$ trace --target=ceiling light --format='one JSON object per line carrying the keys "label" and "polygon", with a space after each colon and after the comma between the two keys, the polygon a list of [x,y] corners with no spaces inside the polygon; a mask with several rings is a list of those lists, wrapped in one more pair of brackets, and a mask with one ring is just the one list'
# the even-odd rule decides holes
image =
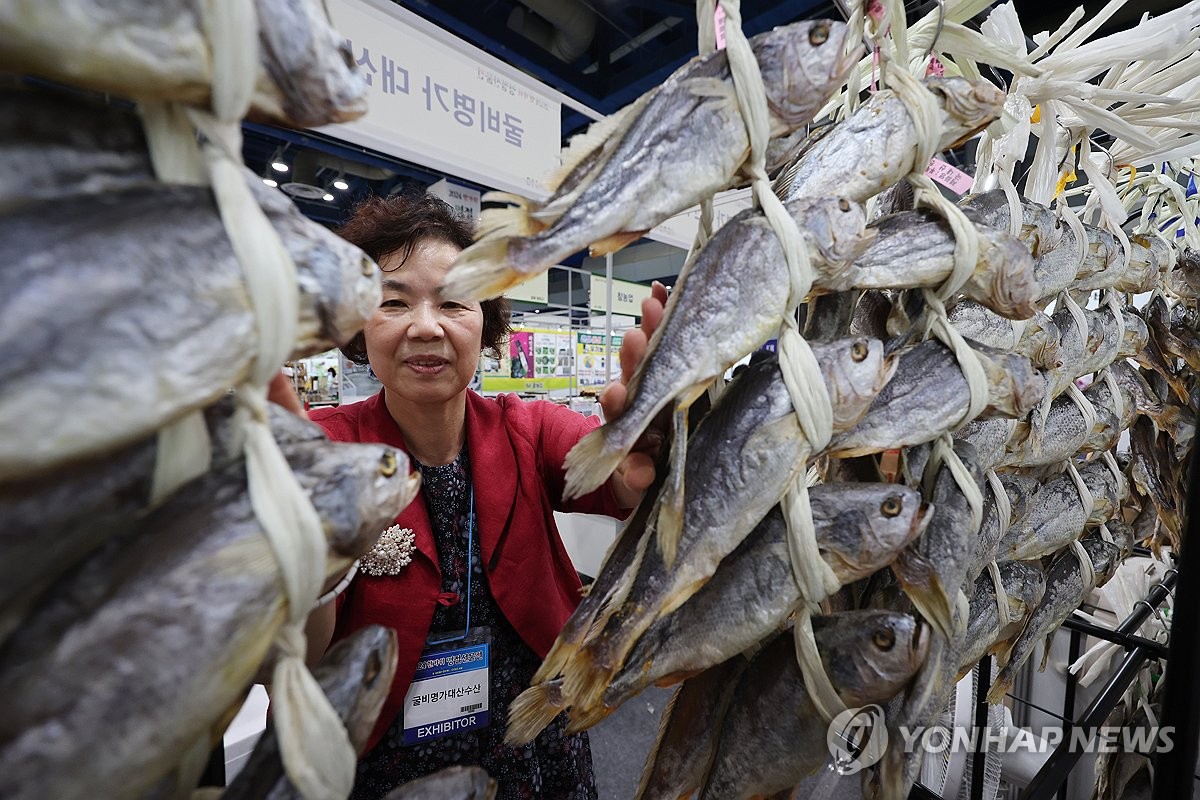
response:
{"label": "ceiling light", "polygon": [[272,168],[276,171],[281,172],[286,172],[289,170],[289,166],[285,163],[278,160],[274,160],[271,164]]}
{"label": "ceiling light", "polygon": [[278,188],[278,183],[274,179],[263,177],[263,183],[269,187],[274,188]]}
{"label": "ceiling light", "polygon": [[334,196],[330,193],[325,193],[322,198],[325,202],[331,202],[335,200]]}
{"label": "ceiling light", "polygon": [[332,186],[337,189],[344,191],[348,189],[349,187],[348,183],[339,177],[338,179],[334,180]]}

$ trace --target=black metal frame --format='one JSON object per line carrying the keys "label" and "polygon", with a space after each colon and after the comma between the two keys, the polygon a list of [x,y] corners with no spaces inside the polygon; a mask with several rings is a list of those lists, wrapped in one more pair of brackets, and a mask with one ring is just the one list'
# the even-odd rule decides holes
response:
{"label": "black metal frame", "polygon": [[[1064,790],[1070,773],[1082,755],[1080,750],[1071,746],[1074,729],[1082,729],[1091,738],[1123,697],[1147,659],[1163,657],[1163,647],[1134,633],[1169,596],[1178,579],[1178,572],[1171,570],[1148,594],[1145,600],[1136,604],[1131,614],[1111,632],[1080,620],[1069,618],[1063,625],[1072,631],[1073,641],[1082,633],[1104,632],[1103,639],[1122,645],[1128,651],[1116,672],[1077,721],[1070,721],[1074,716],[1072,707],[1065,708],[1067,721],[1062,740],[1022,794],[1020,800],[1049,800],[1056,791]],[[1068,699],[1073,707],[1075,681],[1073,676],[1068,677]]]}
{"label": "black metal frame", "polygon": [[[1057,791],[1061,800],[1066,797],[1067,781],[1083,752],[1070,746],[1073,729],[1087,730],[1089,741],[1123,697],[1147,660],[1170,660],[1175,675],[1194,674],[1195,668],[1185,664],[1200,664],[1200,636],[1183,636],[1185,621],[1194,632],[1200,627],[1194,620],[1200,609],[1200,583],[1191,581],[1196,590],[1184,594],[1185,581],[1176,596],[1169,647],[1135,633],[1177,587],[1184,564],[1180,561],[1178,569],[1170,569],[1122,623],[1111,630],[1070,616],[1061,626],[1071,632],[1071,662],[1079,657],[1084,634],[1122,645],[1127,651],[1116,672],[1076,722],[1075,711],[1076,678],[1068,673],[1062,720],[1064,724],[1063,739],[1021,795],[1021,800],[1050,800]],[[1167,672],[1162,727],[1172,726],[1177,733],[1172,751],[1155,756],[1155,800],[1171,800],[1191,796],[1200,726],[1200,693],[1188,692],[1187,681],[1176,681],[1175,688],[1181,697],[1172,702],[1170,672]],[[975,718],[976,731],[986,727],[988,706],[986,697],[991,681],[990,657],[979,662]],[[972,761],[971,800],[982,800],[984,759],[977,758]],[[909,795],[910,800],[938,797],[918,782]],[[1175,661],[1176,650],[1190,649],[1191,660]],[[1169,777],[1158,771],[1164,762],[1172,772]],[[1200,516],[1189,514],[1189,536],[1200,536],[1200,530],[1192,535],[1190,519]],[[1186,601],[1197,607],[1182,613]],[[1188,496],[1200,497],[1200,489]]]}

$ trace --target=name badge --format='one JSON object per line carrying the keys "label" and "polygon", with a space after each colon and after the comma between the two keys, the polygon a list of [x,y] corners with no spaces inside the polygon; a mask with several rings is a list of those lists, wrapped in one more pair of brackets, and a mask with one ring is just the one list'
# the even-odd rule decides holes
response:
{"label": "name badge", "polygon": [[490,721],[489,702],[489,644],[487,641],[438,652],[426,651],[419,660],[413,680],[404,699],[403,716],[404,726],[403,745],[411,745],[443,737],[450,734],[487,727]]}

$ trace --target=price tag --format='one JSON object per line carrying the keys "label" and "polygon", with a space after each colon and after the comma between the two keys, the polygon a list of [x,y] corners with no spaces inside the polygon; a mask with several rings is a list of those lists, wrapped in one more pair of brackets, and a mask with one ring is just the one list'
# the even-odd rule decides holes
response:
{"label": "price tag", "polygon": [[940,77],[944,77],[945,72],[945,68],[943,64],[936,55],[932,55],[926,71],[926,77],[933,76]]}
{"label": "price tag", "polygon": [[716,44],[717,50],[725,49],[726,44],[725,35],[725,25],[726,15],[722,6],[718,3],[716,7],[714,16],[715,24]]}
{"label": "price tag", "polygon": [[961,195],[970,190],[974,182],[973,177],[940,159],[934,157],[924,173],[933,180],[954,192]]}

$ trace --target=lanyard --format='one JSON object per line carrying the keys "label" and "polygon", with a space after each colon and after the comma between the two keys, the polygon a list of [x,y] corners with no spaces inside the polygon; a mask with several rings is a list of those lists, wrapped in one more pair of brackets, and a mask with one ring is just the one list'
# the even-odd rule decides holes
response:
{"label": "lanyard", "polygon": [[427,645],[436,645],[465,640],[471,628],[471,589],[474,559],[473,544],[473,537],[475,526],[475,514],[474,487],[472,480],[470,494],[470,502],[468,518],[468,571],[466,585],[466,623],[462,635],[452,635],[440,638],[427,638]]}

